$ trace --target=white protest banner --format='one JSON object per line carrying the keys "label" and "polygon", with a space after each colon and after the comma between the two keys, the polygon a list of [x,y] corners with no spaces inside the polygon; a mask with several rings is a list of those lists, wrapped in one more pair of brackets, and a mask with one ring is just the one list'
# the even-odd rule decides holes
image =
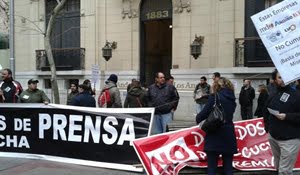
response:
{"label": "white protest banner", "polygon": [[300,0],[286,0],[252,16],[251,18],[261,39],[265,46],[274,64],[280,73],[285,85],[295,80],[299,79],[300,75]]}
{"label": "white protest banner", "polygon": [[97,65],[92,65],[92,83],[95,84],[98,82],[100,77],[99,76],[99,66]]}

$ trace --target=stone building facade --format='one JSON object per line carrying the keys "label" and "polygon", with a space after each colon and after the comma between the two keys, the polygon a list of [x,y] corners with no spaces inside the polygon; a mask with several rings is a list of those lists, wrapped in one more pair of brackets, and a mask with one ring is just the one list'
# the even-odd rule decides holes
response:
{"label": "stone building facade", "polygon": [[[260,1],[254,0],[68,0],[64,13],[57,18],[57,23],[53,33],[52,40],[58,71],[58,80],[61,93],[62,103],[64,103],[68,87],[71,80],[97,79],[95,86],[98,91],[103,86],[104,82],[112,72],[119,76],[118,86],[121,88],[122,98],[125,98],[127,85],[133,77],[139,79],[145,84],[150,84],[154,81],[153,72],[162,71],[173,76],[175,80],[175,86],[178,90],[181,97],[175,119],[180,120],[194,120],[195,111],[192,96],[193,89],[199,81],[201,76],[206,76],[210,84],[212,73],[217,71],[232,80],[235,85],[237,98],[244,78],[252,79],[254,88],[262,83],[266,84],[273,69],[271,61],[256,35],[253,26],[249,21],[251,15],[278,2],[274,0],[264,0]],[[35,77],[41,80],[39,86],[51,94],[49,87],[50,70],[45,59],[43,33],[47,25],[51,11],[56,2],[55,0],[15,0],[16,39],[16,78],[26,86],[27,79]],[[190,47],[196,36],[204,36],[201,55],[196,59],[190,55]],[[112,50],[112,56],[107,62],[102,56],[102,49],[107,41],[116,44],[116,48]],[[99,68],[99,77],[92,75],[92,68]],[[239,120],[239,109],[236,113],[236,119]]]}

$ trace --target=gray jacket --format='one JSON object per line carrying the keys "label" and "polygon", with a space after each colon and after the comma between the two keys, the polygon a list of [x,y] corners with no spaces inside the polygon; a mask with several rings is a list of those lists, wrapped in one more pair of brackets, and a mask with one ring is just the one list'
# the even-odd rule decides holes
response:
{"label": "gray jacket", "polygon": [[106,80],[105,85],[103,89],[109,88],[110,95],[112,103],[111,109],[112,108],[122,108],[122,104],[120,96],[120,92],[116,84],[112,81],[107,81]]}

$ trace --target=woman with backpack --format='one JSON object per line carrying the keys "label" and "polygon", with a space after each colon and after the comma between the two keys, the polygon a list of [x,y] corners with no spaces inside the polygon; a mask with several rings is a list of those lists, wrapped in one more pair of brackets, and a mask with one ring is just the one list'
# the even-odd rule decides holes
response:
{"label": "woman with backpack", "polygon": [[139,81],[132,81],[131,86],[130,84],[129,90],[126,97],[124,104],[124,108],[130,108],[145,107],[147,106],[147,102],[146,91],[144,89],[143,90]]}

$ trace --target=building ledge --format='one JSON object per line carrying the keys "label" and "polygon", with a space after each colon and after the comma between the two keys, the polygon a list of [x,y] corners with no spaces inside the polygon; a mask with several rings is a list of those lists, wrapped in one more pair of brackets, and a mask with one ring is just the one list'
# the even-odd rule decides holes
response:
{"label": "building ledge", "polygon": [[[83,70],[74,70],[72,71],[56,71],[57,76],[83,76],[85,75],[85,71]],[[40,76],[51,76],[51,71],[37,71],[36,70],[35,75]],[[16,76],[17,75],[32,75],[32,72],[17,72]]]}

